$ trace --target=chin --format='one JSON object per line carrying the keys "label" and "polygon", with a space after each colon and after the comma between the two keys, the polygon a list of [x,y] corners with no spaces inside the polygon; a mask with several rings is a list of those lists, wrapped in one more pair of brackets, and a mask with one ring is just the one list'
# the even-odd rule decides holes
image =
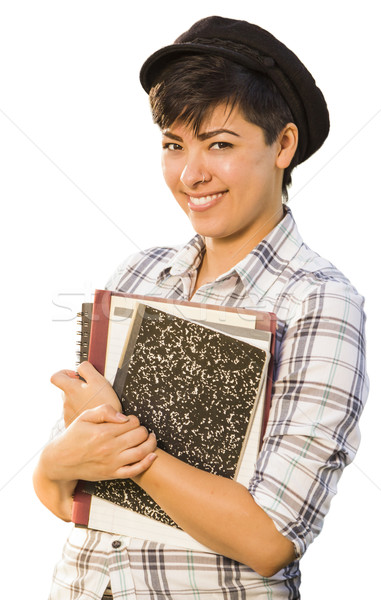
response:
{"label": "chin", "polygon": [[197,218],[193,218],[190,215],[190,222],[194,230],[200,235],[204,237],[213,238],[222,238],[227,237],[232,234],[228,227],[224,226],[223,224],[211,223],[203,223]]}
{"label": "chin", "polygon": [[192,225],[196,233],[205,238],[214,239],[221,239],[228,238],[230,233],[226,232],[217,231],[215,230],[210,228],[196,227]]}

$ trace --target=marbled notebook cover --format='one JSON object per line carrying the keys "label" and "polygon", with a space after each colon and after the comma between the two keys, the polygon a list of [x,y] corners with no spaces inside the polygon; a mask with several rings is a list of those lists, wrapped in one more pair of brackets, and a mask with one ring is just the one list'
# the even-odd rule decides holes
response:
{"label": "marbled notebook cover", "polygon": [[[267,362],[267,352],[250,344],[206,327],[138,303],[131,325],[122,363],[113,386],[119,393],[124,413],[137,415],[144,426],[155,432],[159,447],[188,464],[212,473],[232,478],[236,475]],[[148,494],[130,480],[115,480],[85,484],[85,491],[172,526],[178,527]]]}

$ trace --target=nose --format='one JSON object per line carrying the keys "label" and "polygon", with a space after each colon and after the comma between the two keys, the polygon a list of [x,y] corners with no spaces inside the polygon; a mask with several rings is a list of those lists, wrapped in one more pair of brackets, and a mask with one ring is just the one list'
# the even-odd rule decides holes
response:
{"label": "nose", "polygon": [[198,185],[203,183],[207,181],[210,181],[211,177],[208,171],[207,166],[203,161],[195,157],[189,157],[180,177],[180,181],[187,187],[190,188],[194,188]]}

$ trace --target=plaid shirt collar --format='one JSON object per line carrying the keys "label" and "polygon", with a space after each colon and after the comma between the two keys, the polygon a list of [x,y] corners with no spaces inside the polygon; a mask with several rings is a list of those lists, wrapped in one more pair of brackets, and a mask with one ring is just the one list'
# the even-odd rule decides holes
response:
{"label": "plaid shirt collar", "polygon": [[[290,209],[285,206],[283,219],[248,255],[230,270],[218,277],[217,281],[222,281],[232,277],[239,278],[248,295],[258,302],[266,293],[301,248],[303,243]],[[157,285],[174,278],[172,284],[175,285],[175,280],[189,279],[198,268],[205,252],[205,245],[203,237],[197,234],[184,246],[176,254],[162,271],[158,274]]]}

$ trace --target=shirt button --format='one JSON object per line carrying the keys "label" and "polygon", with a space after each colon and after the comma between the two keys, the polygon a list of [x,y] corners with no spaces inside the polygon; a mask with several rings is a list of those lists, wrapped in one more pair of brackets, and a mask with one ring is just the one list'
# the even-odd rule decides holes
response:
{"label": "shirt button", "polygon": [[116,540],[112,542],[112,546],[114,549],[118,549],[122,545],[121,541],[117,540]]}

